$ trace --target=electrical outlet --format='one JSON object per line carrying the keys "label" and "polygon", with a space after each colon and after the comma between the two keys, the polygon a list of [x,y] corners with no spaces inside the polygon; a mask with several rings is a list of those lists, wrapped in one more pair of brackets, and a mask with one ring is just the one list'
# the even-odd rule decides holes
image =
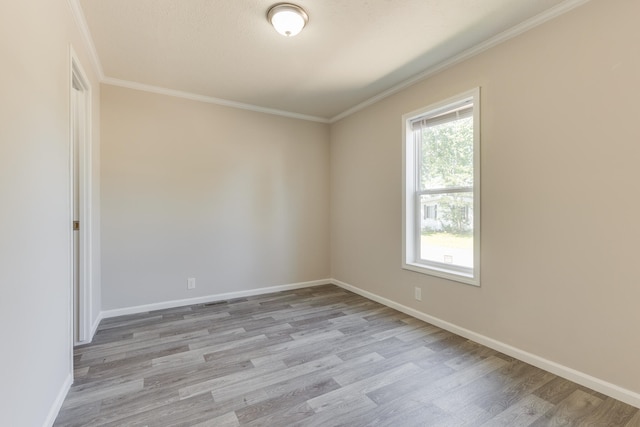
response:
{"label": "electrical outlet", "polygon": [[414,298],[419,301],[422,301],[421,288],[416,286],[414,289]]}
{"label": "electrical outlet", "polygon": [[194,278],[188,278],[187,281],[187,289],[195,289],[196,287],[196,279]]}

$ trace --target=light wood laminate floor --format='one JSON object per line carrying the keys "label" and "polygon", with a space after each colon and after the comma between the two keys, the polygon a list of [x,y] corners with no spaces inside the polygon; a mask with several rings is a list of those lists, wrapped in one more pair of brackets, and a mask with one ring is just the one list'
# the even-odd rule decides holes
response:
{"label": "light wood laminate floor", "polygon": [[189,306],[103,320],[92,343],[75,349],[75,381],[54,426],[395,426],[640,426],[640,410],[332,285],[327,285],[214,303]]}

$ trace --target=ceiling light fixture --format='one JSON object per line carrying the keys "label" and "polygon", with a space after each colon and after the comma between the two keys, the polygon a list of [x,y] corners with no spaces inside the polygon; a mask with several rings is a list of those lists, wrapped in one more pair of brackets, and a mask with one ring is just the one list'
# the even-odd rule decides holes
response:
{"label": "ceiling light fixture", "polygon": [[287,37],[291,37],[297,35],[304,27],[307,23],[309,18],[306,12],[300,7],[296,5],[288,3],[279,3],[270,8],[267,14],[267,19],[273,26],[277,32]]}

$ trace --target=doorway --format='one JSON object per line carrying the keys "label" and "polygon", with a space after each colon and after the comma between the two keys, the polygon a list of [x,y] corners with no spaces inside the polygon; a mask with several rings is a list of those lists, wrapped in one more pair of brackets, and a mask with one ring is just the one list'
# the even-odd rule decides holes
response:
{"label": "doorway", "polygon": [[73,51],[71,51],[70,117],[70,175],[71,179],[70,194],[71,229],[72,234],[71,243],[72,309],[72,333],[74,345],[90,342],[92,337],[91,319],[92,315],[92,303],[91,238],[92,234],[91,207],[91,124],[90,118],[91,96],[90,87],[83,71]]}

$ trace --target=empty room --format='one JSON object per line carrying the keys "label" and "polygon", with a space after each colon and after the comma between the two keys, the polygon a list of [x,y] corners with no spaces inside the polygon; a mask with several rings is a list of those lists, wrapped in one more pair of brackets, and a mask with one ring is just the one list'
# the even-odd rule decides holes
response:
{"label": "empty room", "polygon": [[640,232],[638,96],[640,92],[639,0],[301,0],[289,3],[261,0],[37,0],[0,2],[0,192],[2,199],[0,230],[0,329],[4,344],[1,353],[0,427],[94,426],[640,426],[640,282],[634,268]]}

